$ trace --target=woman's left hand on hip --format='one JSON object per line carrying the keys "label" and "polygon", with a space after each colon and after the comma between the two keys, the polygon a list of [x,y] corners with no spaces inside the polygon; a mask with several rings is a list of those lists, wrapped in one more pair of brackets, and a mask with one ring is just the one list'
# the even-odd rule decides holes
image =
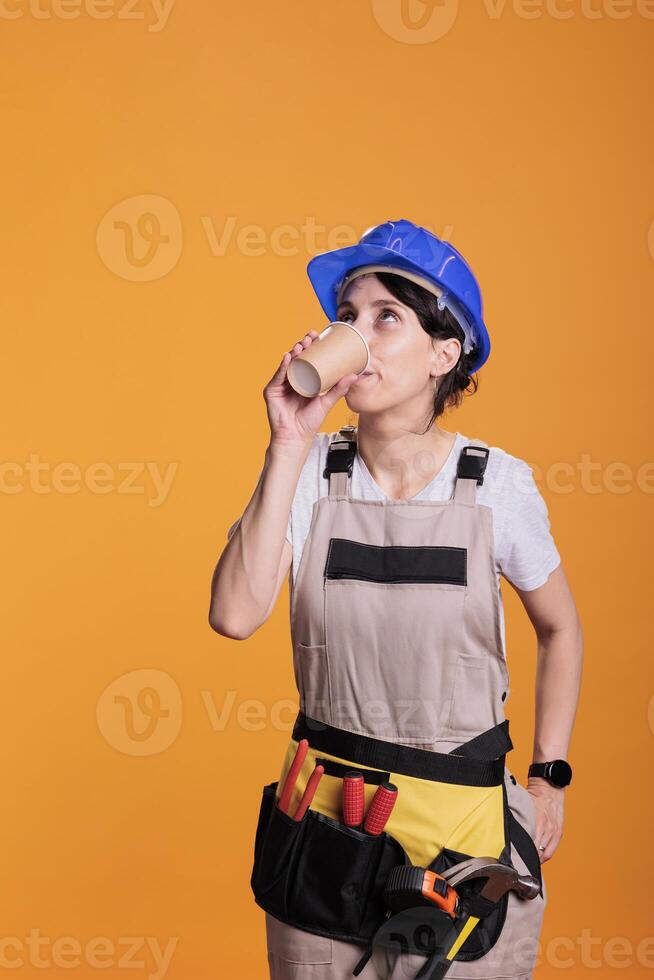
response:
{"label": "woman's left hand on hip", "polygon": [[531,796],[535,806],[537,819],[536,830],[534,839],[540,858],[541,864],[550,859],[558,846],[562,836],[564,813],[564,797],[565,789],[554,786],[542,777],[529,777],[526,787]]}

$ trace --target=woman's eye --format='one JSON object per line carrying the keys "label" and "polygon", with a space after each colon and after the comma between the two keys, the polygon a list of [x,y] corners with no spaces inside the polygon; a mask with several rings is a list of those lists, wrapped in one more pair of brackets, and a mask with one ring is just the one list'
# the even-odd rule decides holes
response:
{"label": "woman's eye", "polygon": [[[380,312],[379,316],[382,317],[386,314],[390,314],[394,319],[398,319],[397,315],[394,311],[389,308],[383,308]],[[345,312],[338,318],[342,322],[348,322],[348,318],[352,316],[352,312]]]}

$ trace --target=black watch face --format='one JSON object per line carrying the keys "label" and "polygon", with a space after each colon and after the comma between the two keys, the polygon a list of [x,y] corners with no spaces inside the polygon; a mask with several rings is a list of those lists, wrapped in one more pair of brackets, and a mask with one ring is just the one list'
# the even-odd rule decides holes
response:
{"label": "black watch face", "polygon": [[570,782],[572,777],[572,770],[570,765],[564,760],[556,760],[551,764],[549,776],[552,782],[559,787],[567,786]]}

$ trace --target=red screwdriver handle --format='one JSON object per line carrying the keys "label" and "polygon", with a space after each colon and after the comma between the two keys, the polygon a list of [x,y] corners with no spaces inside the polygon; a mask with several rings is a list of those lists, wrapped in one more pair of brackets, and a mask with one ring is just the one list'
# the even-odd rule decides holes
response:
{"label": "red screwdriver handle", "polygon": [[298,744],[295,755],[285,779],[278,803],[278,806],[283,812],[288,813],[288,807],[292,793],[297,781],[298,776],[308,752],[309,744],[307,739],[302,739]]}
{"label": "red screwdriver handle", "polygon": [[358,828],[364,820],[365,798],[365,781],[362,773],[353,770],[345,773],[343,777],[343,798],[342,802],[344,822],[346,826]]}
{"label": "red screwdriver handle", "polygon": [[314,797],[317,786],[324,772],[324,767],[321,765],[316,765],[309,778],[297,809],[294,815],[293,819],[297,821],[301,820]]}
{"label": "red screwdriver handle", "polygon": [[396,801],[398,793],[397,787],[389,782],[384,782],[379,785],[371,803],[365,818],[364,827],[365,832],[372,835],[379,835],[383,830],[389,818]]}

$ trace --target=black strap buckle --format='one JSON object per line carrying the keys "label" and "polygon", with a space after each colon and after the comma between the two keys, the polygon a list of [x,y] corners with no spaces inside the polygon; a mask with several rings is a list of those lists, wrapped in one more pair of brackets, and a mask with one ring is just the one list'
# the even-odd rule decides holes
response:
{"label": "black strap buckle", "polygon": [[[457,469],[457,477],[467,479],[475,479],[478,486],[483,484],[483,475],[488,461],[489,449],[486,447],[470,445],[464,446],[459,457]],[[467,453],[471,448],[486,454],[482,456]]]}
{"label": "black strap buckle", "polygon": [[328,450],[325,468],[323,472],[323,477],[328,480],[330,473],[343,472],[347,472],[349,478],[351,477],[356,447],[356,441],[343,439],[341,440],[335,440],[330,446]]}

